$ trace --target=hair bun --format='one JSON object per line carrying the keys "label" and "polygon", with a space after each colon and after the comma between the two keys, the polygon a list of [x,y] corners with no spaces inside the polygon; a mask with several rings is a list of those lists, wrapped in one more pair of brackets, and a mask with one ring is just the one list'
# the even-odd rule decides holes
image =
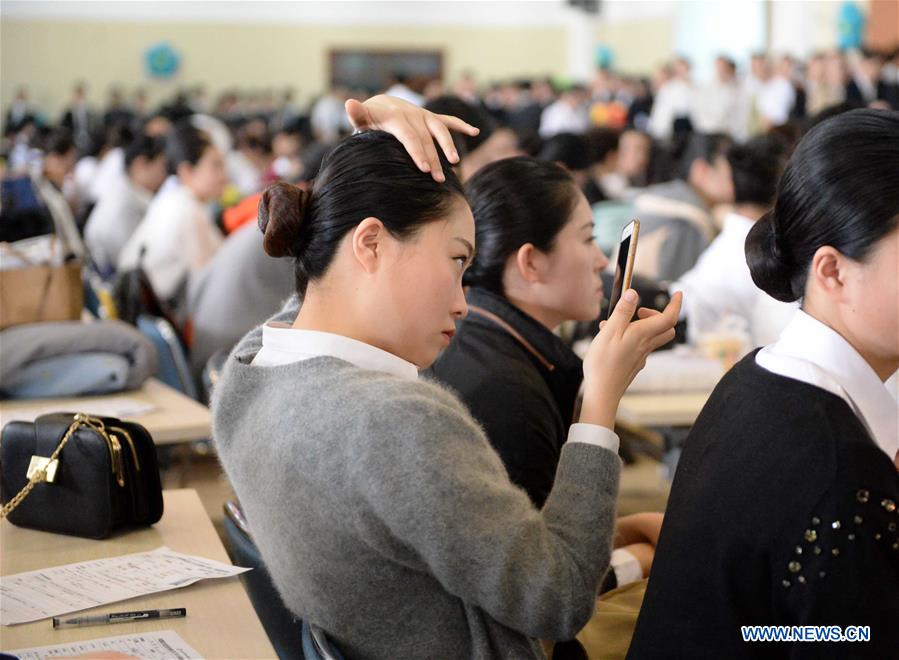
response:
{"label": "hair bun", "polygon": [[296,186],[282,182],[277,182],[268,187],[263,193],[258,208],[258,227],[264,233],[263,246],[266,253],[272,257],[297,256],[297,244],[307,215],[311,194]]}
{"label": "hair bun", "polygon": [[774,298],[784,302],[792,302],[798,300],[801,295],[794,292],[793,282],[795,271],[788,258],[777,232],[774,211],[769,211],[758,220],[750,230],[745,243],[745,255],[752,279],[756,286]]}

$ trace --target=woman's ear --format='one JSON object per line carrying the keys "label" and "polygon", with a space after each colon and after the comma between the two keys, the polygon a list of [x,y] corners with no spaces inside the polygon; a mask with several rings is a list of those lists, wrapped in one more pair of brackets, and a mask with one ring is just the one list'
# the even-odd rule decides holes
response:
{"label": "woman's ear", "polygon": [[519,275],[527,282],[533,284],[539,282],[542,277],[545,259],[545,255],[531,243],[526,243],[520,247],[516,254],[516,264]]}
{"label": "woman's ear", "polygon": [[815,282],[816,287],[827,296],[838,300],[842,298],[845,292],[846,277],[849,264],[847,258],[832,246],[822,246],[814,253],[809,273],[809,279]]}
{"label": "woman's ear", "polygon": [[381,221],[374,217],[367,217],[357,226],[352,235],[351,243],[354,256],[358,262],[366,272],[371,273],[376,271],[383,253],[381,249],[383,241],[386,235],[386,229]]}

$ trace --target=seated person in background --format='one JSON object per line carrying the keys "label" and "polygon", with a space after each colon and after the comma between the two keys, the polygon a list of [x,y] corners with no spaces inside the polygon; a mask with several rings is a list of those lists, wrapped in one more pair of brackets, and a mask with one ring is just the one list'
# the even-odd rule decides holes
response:
{"label": "seated person in background", "polygon": [[85,229],[85,241],[98,272],[105,277],[114,273],[121,252],[145,216],[153,197],[167,176],[164,139],[141,135],[125,148],[124,159],[126,176],[116,180],[105,190],[89,216]]}
{"label": "seated person in background", "polygon": [[[771,298],[753,283],[745,258],[746,237],[755,222],[771,209],[786,156],[786,146],[776,136],[763,136],[753,139],[744,145],[733,145],[728,149],[725,159],[732,183],[735,208],[725,217],[722,231],[702,254],[695,266],[669,287],[671,291],[684,290],[685,298],[684,312],[687,319],[688,340],[694,344],[702,333],[714,331],[727,315],[744,319],[752,348],[773,342],[792,316],[796,306],[772,300],[770,305],[759,306],[758,298]],[[756,310],[763,310],[765,318],[756,318]]]}
{"label": "seated person in background", "polygon": [[[637,298],[630,291],[585,360],[586,391],[581,416],[589,436],[564,448],[555,485],[542,511],[535,508],[525,493],[510,483],[501,461],[462,403],[437,385],[417,380],[417,369],[427,367],[450,339],[453,320],[467,313],[461,277],[474,253],[474,223],[461,186],[446,160],[430,163],[431,140],[411,158],[397,139],[379,131],[346,138],[329,156],[310,194],[280,183],[259,212],[267,253],[296,259],[297,288],[304,304],[292,301],[275,320],[247,335],[230,357],[216,386],[213,404],[214,435],[221,462],[243,506],[260,552],[286,605],[296,615],[322,628],[347,657],[385,658],[412,657],[545,657],[534,637],[570,639],[592,615],[598,585],[608,567],[619,467],[612,426],[618,399],[647,352],[672,337],[679,306],[630,324]],[[441,148],[454,152],[446,130],[439,137]]]}
{"label": "seated person in background", "polygon": [[509,128],[495,126],[490,116],[480,107],[475,107],[455,96],[445,95],[428,102],[424,108],[430,112],[440,115],[457,117],[481,130],[477,135],[469,135],[453,131],[452,137],[460,159],[455,168],[463,182],[486,165],[497,160],[519,155],[518,139],[515,133]]}
{"label": "seated person in background", "polygon": [[[629,654],[629,658],[785,658],[837,656],[878,659],[894,657],[899,646],[899,427],[899,407],[884,383],[899,367],[899,230],[899,112],[855,110],[822,122],[801,139],[780,181],[774,209],[752,227],[746,241],[746,256],[754,283],[772,296],[786,302],[802,299],[802,306],[776,343],[747,356],[723,378],[694,425],[678,465],[653,567]],[[842,645],[743,641],[741,625],[809,626],[870,626],[870,641]]]}
{"label": "seated person in background", "polygon": [[730,140],[723,136],[693,135],[683,162],[684,167],[683,178],[650,186],[639,193],[633,200],[635,216],[641,220],[640,243],[634,271],[645,277],[663,281],[673,281],[689,270],[712,239],[714,228],[711,212],[713,205],[733,202],[733,189],[725,153]]}
{"label": "seated person in background", "polygon": [[[609,262],[593,240],[593,218],[589,205],[570,174],[557,164],[526,157],[501,160],[482,169],[465,185],[475,222],[478,253],[465,278],[469,315],[457,324],[457,336],[426,373],[456,392],[485,431],[488,439],[501,458],[513,483],[525,489],[535,506],[542,508],[553,486],[560,455],[572,420],[576,419],[575,403],[583,378],[583,363],[552,331],[566,320],[590,321],[597,318],[603,293],[600,272]],[[654,522],[656,533],[642,536],[642,543],[613,552],[606,589],[637,580],[647,575],[653,552],[651,543],[661,524],[661,513],[637,516]],[[628,516],[619,524],[626,529],[633,520]]]}
{"label": "seated person in background", "polygon": [[620,131],[610,128],[594,128],[586,136],[588,151],[589,164],[587,180],[581,188],[591,207],[598,202],[610,200],[610,196],[605,189],[606,182],[617,179],[618,155],[618,148],[621,135]]}
{"label": "seated person in background", "polygon": [[34,185],[40,200],[52,219],[55,232],[61,242],[65,254],[73,254],[81,259],[85,256],[86,250],[69,201],[63,194],[64,184],[73,171],[76,161],[77,153],[74,139],[68,129],[58,129],[47,137],[44,147],[44,155],[40,176],[34,180]]}
{"label": "seated person in background", "polygon": [[202,271],[190,277],[187,296],[187,313],[192,325],[192,337],[189,354],[191,369],[195,377],[199,377],[209,358],[218,351],[231,349],[241,337],[277,312],[284,301],[296,288],[292,261],[268,256],[263,249],[262,237],[255,221],[244,225],[228,236],[212,260]]}
{"label": "seated person in background", "polygon": [[222,154],[205,133],[197,129],[187,120],[182,120],[166,138],[166,155],[169,171],[177,177],[176,185],[166,185],[151,203],[146,215],[122,251],[118,266],[120,273],[140,266],[145,271],[157,296],[177,309],[183,308],[188,274],[199,272],[212,258],[224,239],[214,223],[208,204],[219,198],[228,182]]}

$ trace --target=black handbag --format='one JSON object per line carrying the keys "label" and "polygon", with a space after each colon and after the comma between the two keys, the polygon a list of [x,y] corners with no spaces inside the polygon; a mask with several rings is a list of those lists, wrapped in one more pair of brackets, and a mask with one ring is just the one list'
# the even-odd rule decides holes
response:
{"label": "black handbag", "polygon": [[107,537],[117,527],[151,525],[161,518],[163,511],[161,482],[154,443],[148,431],[140,425],[108,417],[94,417],[81,413],[54,413],[38,417],[33,423],[11,422],[4,427],[0,439],[0,500],[3,504],[0,518],[7,517],[14,525],[46,531],[98,539]]}

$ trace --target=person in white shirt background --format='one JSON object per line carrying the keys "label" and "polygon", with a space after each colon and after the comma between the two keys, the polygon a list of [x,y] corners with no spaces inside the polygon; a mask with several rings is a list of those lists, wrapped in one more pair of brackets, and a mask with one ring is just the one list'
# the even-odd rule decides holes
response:
{"label": "person in white shirt background", "polygon": [[675,120],[689,118],[691,113],[691,100],[693,92],[693,86],[690,78],[691,66],[689,61],[685,58],[679,56],[672,65],[672,77],[659,88],[653,105],[647,129],[654,138],[661,140],[669,140],[673,134]]}
{"label": "person in white shirt background", "polygon": [[738,82],[736,64],[730,57],[720,56],[715,59],[715,78],[713,82],[697,89],[692,98],[691,119],[694,130],[701,133],[720,133],[728,135],[738,141],[744,141],[748,135],[747,114],[744,108],[748,101]]}
{"label": "person in white shirt background", "polygon": [[563,92],[557,100],[544,109],[540,121],[539,134],[544,140],[560,133],[574,133],[578,134],[586,132],[590,125],[590,121],[587,107],[588,95],[587,91],[584,87],[576,85]]}
{"label": "person in white shirt background", "polygon": [[85,229],[85,239],[95,266],[102,276],[114,273],[121,252],[146,214],[153,196],[158,190],[167,176],[165,152],[165,142],[163,138],[140,135],[124,151],[124,176],[118,177],[105,187],[96,205],[89,215]]}
{"label": "person in white shirt background", "polygon": [[766,129],[780,126],[786,123],[796,102],[796,92],[792,79],[794,71],[794,61],[788,56],[782,56],[777,62],[774,68],[773,74],[768,77],[762,85],[757,96],[757,108],[762,124]]}
{"label": "person in white shirt background", "polygon": [[166,185],[152,202],[144,218],[123,250],[119,260],[119,270],[124,271],[139,266],[144,269],[157,296],[178,306],[184,302],[184,286],[190,273],[199,272],[212,258],[224,239],[216,227],[208,205],[219,198],[228,182],[223,155],[207,135],[185,120],[177,125],[167,139],[166,152],[169,170],[177,176],[177,185]]}
{"label": "person in white shirt background", "polygon": [[771,298],[753,283],[744,256],[745,239],[755,222],[771,209],[788,148],[775,135],[755,138],[744,145],[734,145],[729,148],[721,165],[728,170],[734,203],[734,209],[725,216],[722,231],[703,252],[695,266],[670,286],[671,291],[684,291],[688,338],[691,343],[696,343],[703,333],[714,332],[727,317],[736,317],[744,321],[751,348],[773,342],[795,310],[795,306],[771,300],[771,304],[758,308],[760,298]]}

